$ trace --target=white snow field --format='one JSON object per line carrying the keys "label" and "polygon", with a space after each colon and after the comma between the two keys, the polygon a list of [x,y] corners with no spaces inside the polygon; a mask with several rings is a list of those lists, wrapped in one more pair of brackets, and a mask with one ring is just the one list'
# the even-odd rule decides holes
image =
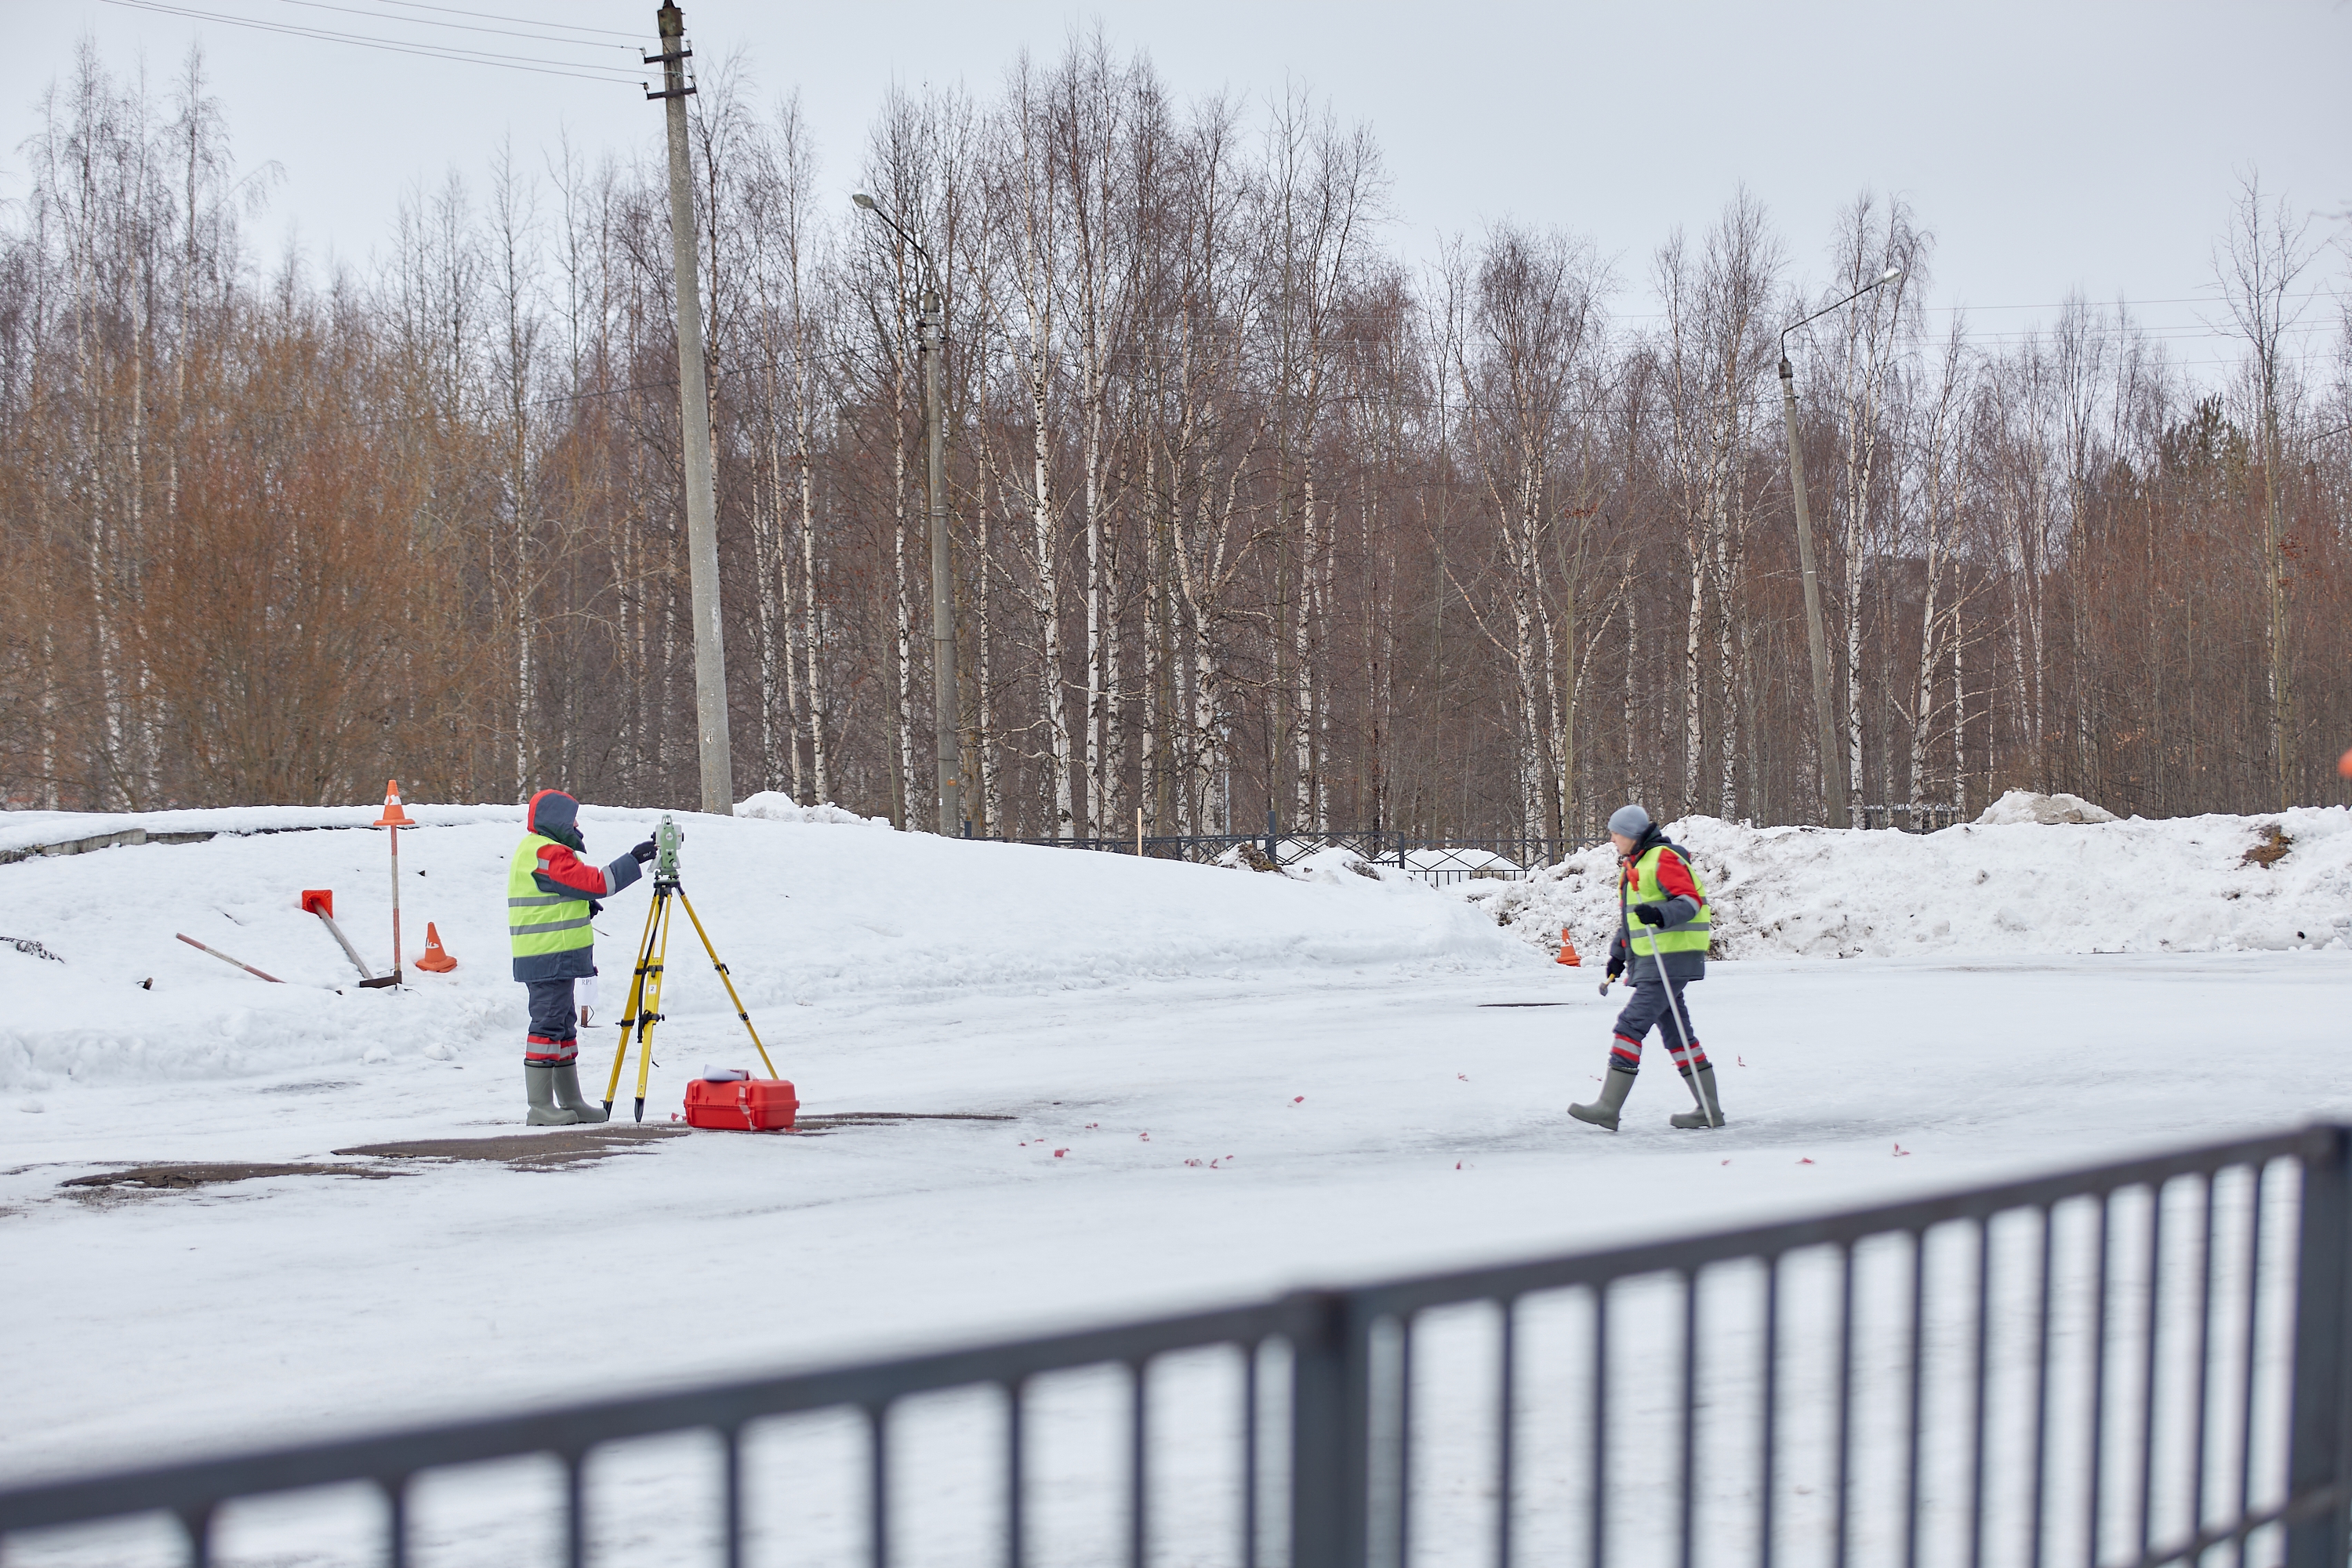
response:
{"label": "white snow field", "polygon": [[[520,808],[419,806],[400,847],[409,985],[369,992],[298,894],[322,887],[371,963],[389,961],[386,848],[366,809],[5,818],[0,851],[141,827],[222,837],[0,864],[0,931],[56,957],[0,946],[0,1333],[13,1352],[0,1416],[0,1483],[980,1340],[1852,1205],[2240,1131],[2351,1116],[2352,813],[1864,834],[1679,825],[1717,896],[1727,960],[1689,994],[1732,1125],[1702,1134],[1665,1127],[1685,1095],[1654,1048],[1615,1137],[1571,1122],[1562,1107],[1594,1089],[1621,993],[1596,995],[1607,868],[1597,855],[1528,881],[1441,889],[1332,864],[1288,877],[911,835],[769,798],[733,820],[686,815],[685,885],[806,1117],[903,1113],[793,1136],[695,1132],[559,1169],[335,1154],[392,1141],[521,1134],[521,991],[506,977],[503,885]],[[1116,1556],[1123,1373],[1042,1384],[1031,1417],[1039,1563]],[[898,1562],[990,1562],[992,1398],[933,1401],[893,1448],[908,1484]],[[753,1511],[803,1563],[856,1558],[864,1437],[845,1415],[759,1438]],[[1417,1474],[1418,1562],[1486,1562],[1494,1501],[1474,1394],[1491,1380],[1491,1339],[1439,1336],[1423,1365],[1459,1419]],[[706,1561],[712,1500],[707,1442],[683,1438],[599,1460],[598,1561]],[[1181,1518],[1167,1563],[1233,1561],[1230,1360],[1209,1356],[1156,1408],[1168,1496],[1224,1500]],[[428,1562],[551,1562],[557,1489],[551,1464],[425,1484],[417,1516]],[[678,921],[646,1120],[666,1122],[702,1064],[758,1065],[686,921]],[[372,1562],[348,1498],[323,1555],[294,1548],[291,1506],[247,1510],[223,1561]],[[1527,1560],[1565,1553],[1581,1494],[1569,1450],[1523,1472]],[[169,1189],[61,1184],[136,1164],[244,1161],[345,1168]],[[1627,1464],[1625,1562],[1662,1552],[1673,1464]],[[604,1017],[614,1017],[646,900],[640,883],[599,920]],[[8,1562],[140,1562],[165,1538],[156,1529],[11,1550]],[[619,855],[659,814],[586,807],[593,857]],[[1799,1485],[1780,1527],[1818,1544],[1820,1500]],[[413,969],[429,920],[460,965],[446,976]],[[584,1032],[583,1081],[601,1090],[614,1031]],[[1624,1354],[1669,1357],[1662,1320],[1627,1328]],[[267,984],[173,940],[181,931],[283,978]],[[2242,863],[2273,822],[2290,841],[2273,866]],[[1564,921],[1589,957],[1579,970],[1550,962]],[[1572,1379],[1530,1340],[1525,1376]],[[1733,1454],[1710,1486],[1748,1485]]]}

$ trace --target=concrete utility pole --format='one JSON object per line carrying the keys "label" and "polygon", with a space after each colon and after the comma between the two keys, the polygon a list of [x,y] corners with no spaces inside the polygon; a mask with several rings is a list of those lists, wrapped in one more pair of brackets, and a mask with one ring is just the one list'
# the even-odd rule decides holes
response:
{"label": "concrete utility pole", "polygon": [[1789,449],[1790,475],[1811,663],[1825,823],[1832,821],[1846,795],[1843,751],[1837,742],[1831,674],[1828,661],[1813,538],[1810,519],[1791,364],[1786,356],[1784,341],[1780,374]]}
{"label": "concrete utility pole", "polygon": [[940,833],[949,837],[960,837],[963,829],[959,773],[961,755],[958,684],[951,561],[947,522],[942,378],[944,310],[937,270],[925,248],[866,193],[856,193],[855,204],[882,219],[921,259],[926,272],[919,328],[926,420],[928,510],[930,550],[936,762]]}
{"label": "concrete utility pole", "polygon": [[1794,517],[1806,613],[1823,795],[1823,820],[1828,824],[1848,797],[1844,750],[1839,742],[1834,716],[1832,673],[1827,652],[1792,373],[1786,340],[1790,331],[1902,276],[1901,268],[1890,267],[1880,277],[1842,300],[1797,321],[1781,331],[1779,367],[1788,441]]}
{"label": "concrete utility pole", "polygon": [[693,200],[686,99],[697,90],[686,81],[685,62],[692,54],[684,45],[682,11],[675,5],[664,5],[656,14],[662,53],[643,58],[664,66],[665,89],[646,96],[667,100],[668,177],[678,359],[702,808],[707,814],[732,815],[733,783],[716,533],[714,473],[698,289],[698,247]]}

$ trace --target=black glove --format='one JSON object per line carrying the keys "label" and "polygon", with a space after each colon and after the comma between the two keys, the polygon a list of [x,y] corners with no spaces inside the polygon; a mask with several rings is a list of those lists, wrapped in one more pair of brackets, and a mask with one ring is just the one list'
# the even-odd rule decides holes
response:
{"label": "black glove", "polygon": [[601,901],[592,899],[588,903],[590,918],[593,919],[601,914],[603,908]]}
{"label": "black glove", "polygon": [[1622,973],[1626,966],[1622,957],[1612,955],[1607,965],[1606,972],[1607,980],[1613,982]]}
{"label": "black glove", "polygon": [[653,839],[649,838],[631,847],[630,854],[635,862],[642,865],[653,859],[656,853],[656,845]]}
{"label": "black glove", "polygon": [[1632,911],[1635,918],[1643,923],[1653,928],[1663,927],[1666,922],[1665,911],[1658,902],[1646,902],[1633,907]]}

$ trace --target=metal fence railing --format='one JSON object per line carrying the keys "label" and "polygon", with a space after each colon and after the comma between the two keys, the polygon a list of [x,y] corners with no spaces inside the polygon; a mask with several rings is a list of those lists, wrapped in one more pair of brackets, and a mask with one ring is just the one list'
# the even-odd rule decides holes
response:
{"label": "metal fence railing", "polygon": [[1326,849],[1339,848],[1369,864],[1397,868],[1436,886],[1480,879],[1522,879],[1578,847],[1557,840],[1501,836],[1417,836],[1383,828],[1329,830],[1280,829],[1270,816],[1265,832],[1249,834],[1165,836],[1144,835],[1055,838],[997,838],[1001,842],[1073,848],[1211,864],[1238,853],[1264,865],[1292,865]]}
{"label": "metal fence railing", "polygon": [[1960,808],[1948,803],[1926,804],[1915,808],[1906,803],[1865,805],[1862,807],[1864,827],[1868,828],[1894,828],[1926,834],[1956,825],[1964,820]]}
{"label": "metal fence railing", "polygon": [[2348,1129],[2323,1125],[1810,1219],[1342,1289],[1087,1331],[0,1489],[0,1555],[8,1563],[1232,1563],[1334,1568],[1456,1563],[1906,1564],[2135,1568],[2177,1563],[2343,1568],[2347,1557]]}

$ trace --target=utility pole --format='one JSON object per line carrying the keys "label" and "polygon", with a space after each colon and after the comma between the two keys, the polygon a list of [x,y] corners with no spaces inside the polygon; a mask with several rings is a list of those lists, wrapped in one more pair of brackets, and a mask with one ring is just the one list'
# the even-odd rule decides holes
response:
{"label": "utility pole", "polygon": [[701,802],[705,813],[732,815],[731,754],[716,534],[713,459],[698,291],[698,257],[685,99],[697,89],[686,80],[685,62],[692,54],[685,46],[682,11],[667,3],[656,13],[662,52],[643,60],[664,65],[665,89],[646,96],[667,100],[668,176],[696,686]]}
{"label": "utility pole", "polygon": [[1812,531],[1811,526],[1792,369],[1784,351],[1779,367],[1788,443],[1796,531],[1806,615],[1823,799],[1823,823],[1831,823],[1846,796],[1843,751],[1838,744]]}
{"label": "utility pole", "polygon": [[869,195],[859,191],[853,195],[854,204],[881,219],[921,260],[926,274],[919,317],[919,348],[924,390],[927,455],[927,510],[930,551],[937,799],[940,834],[951,837],[962,835],[963,822],[959,774],[961,753],[952,568],[948,528],[944,458],[944,417],[941,366],[944,349],[944,307],[938,271],[927,249]]}
{"label": "utility pole", "polygon": [[934,279],[923,296],[920,332],[924,370],[928,455],[928,508],[930,551],[934,658],[935,738],[940,833],[953,837],[963,832],[960,793],[959,687],[945,482],[942,374],[944,323],[943,302]]}
{"label": "utility pole", "polygon": [[1840,804],[1849,799],[1843,747],[1839,743],[1833,712],[1832,684],[1822,617],[1791,364],[1788,355],[1787,336],[1798,328],[1902,277],[1902,268],[1891,266],[1879,277],[1841,300],[1794,321],[1780,331],[1779,369],[1789,448],[1791,489],[1811,658],[1825,824],[1833,821]]}

